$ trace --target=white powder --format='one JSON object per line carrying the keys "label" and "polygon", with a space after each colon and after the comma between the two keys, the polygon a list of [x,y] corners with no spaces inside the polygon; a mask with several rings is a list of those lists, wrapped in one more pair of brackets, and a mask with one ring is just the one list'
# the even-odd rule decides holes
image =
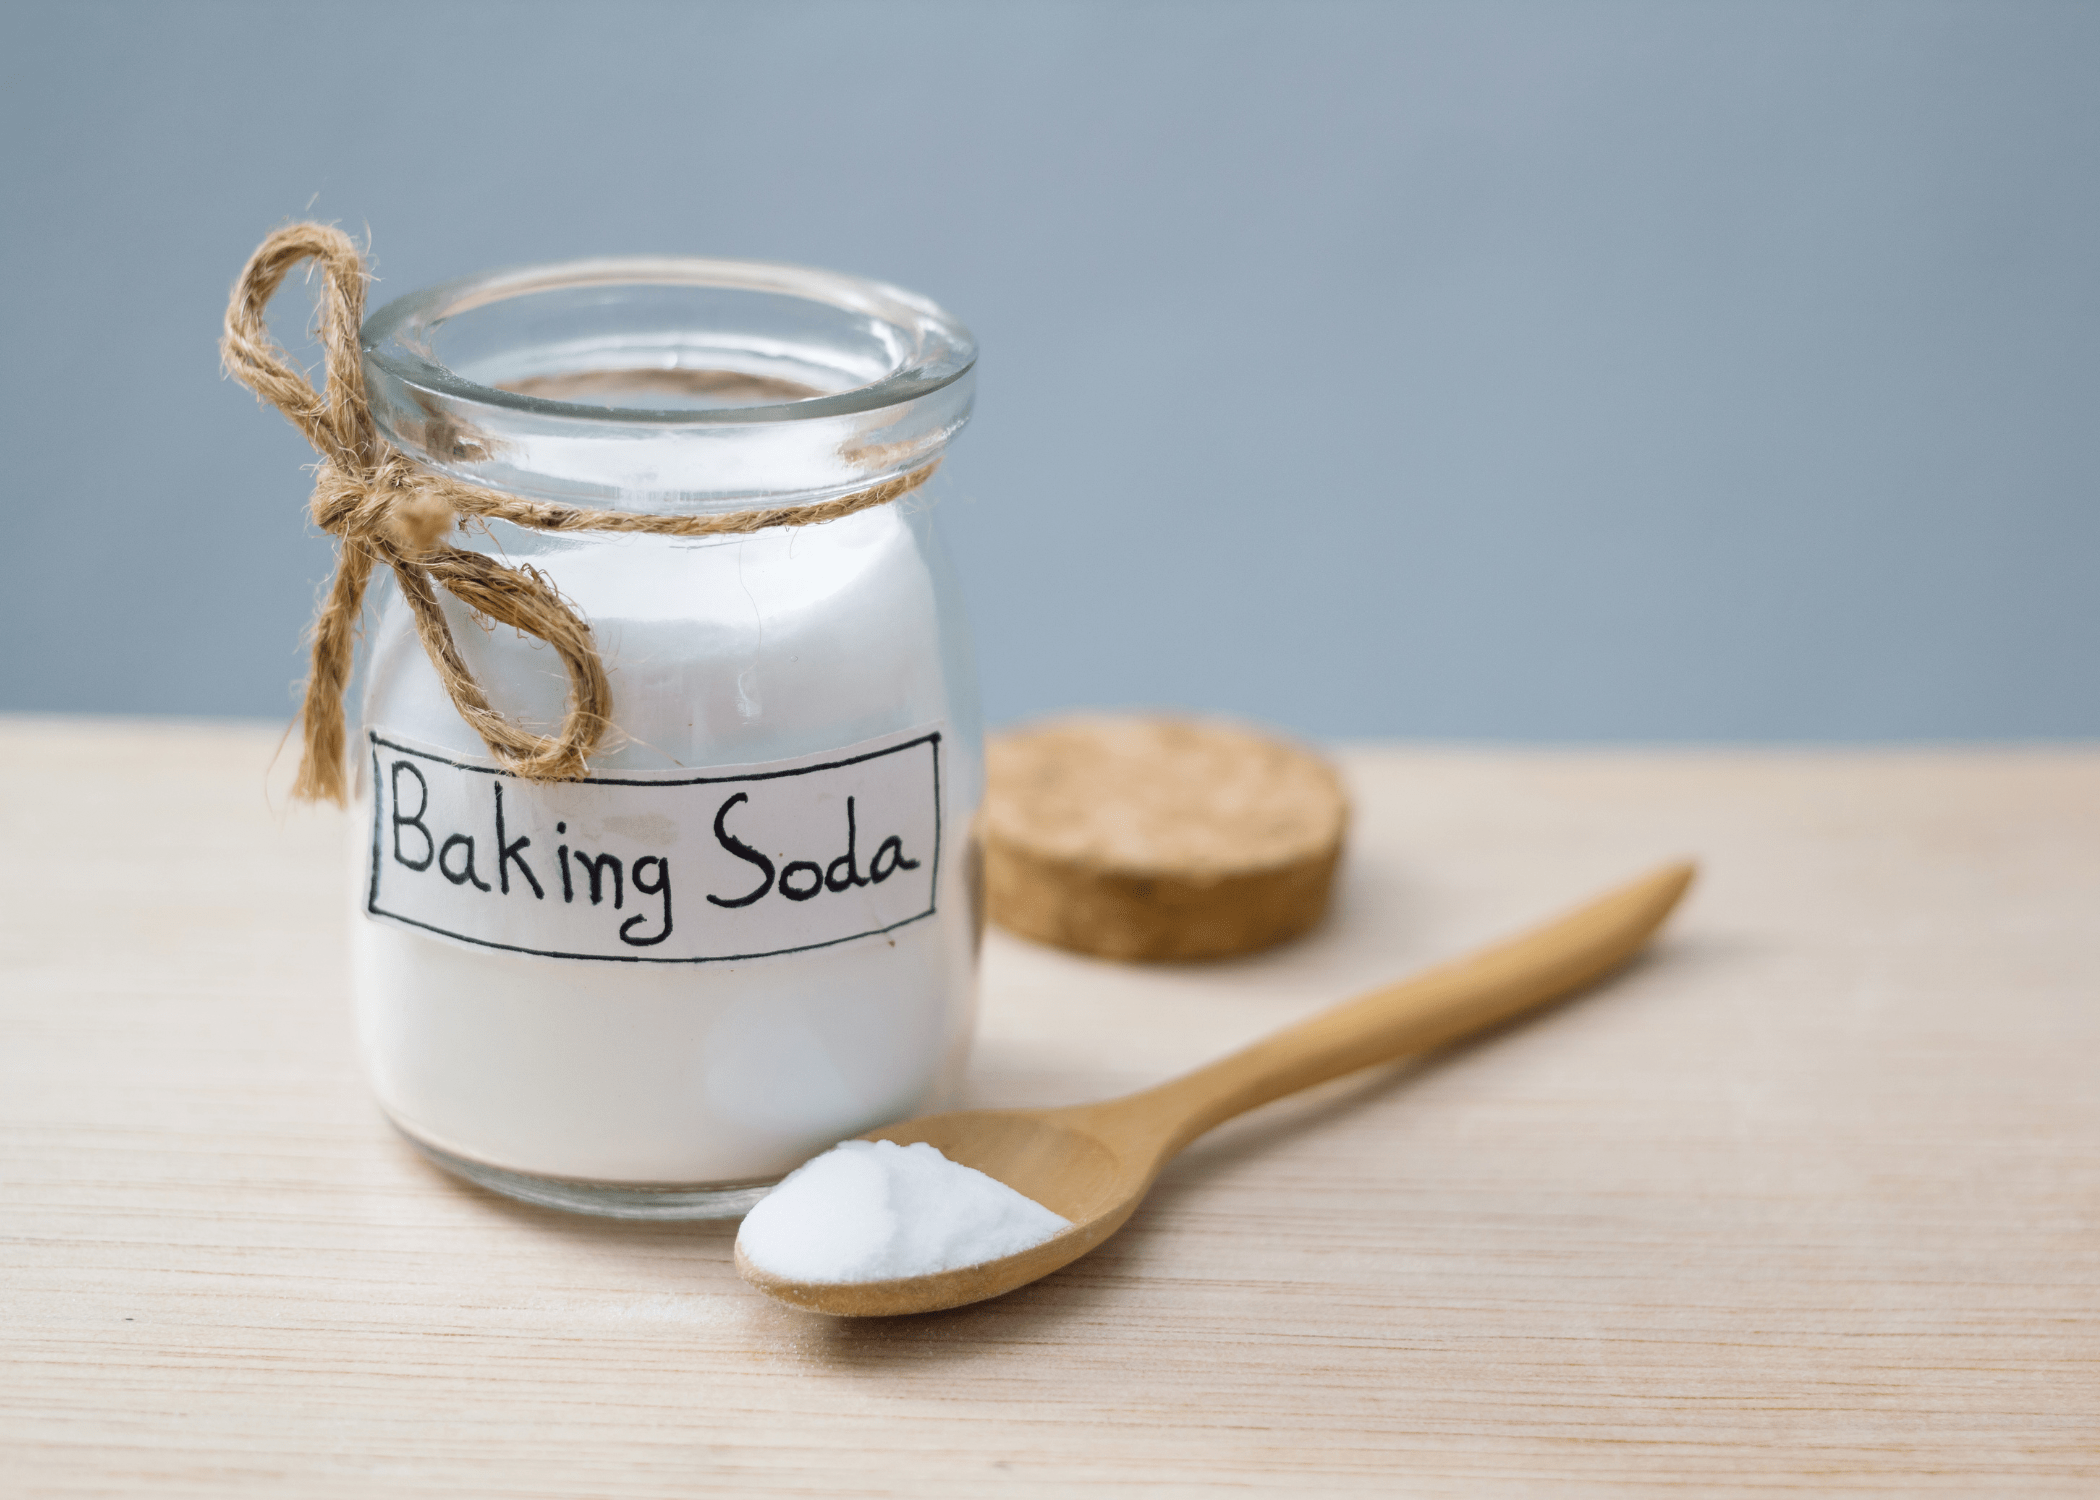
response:
{"label": "white powder", "polygon": [[[363,1045],[382,1104],[409,1133],[458,1157],[519,1173],[614,1184],[698,1185],[770,1179],[843,1136],[933,1107],[966,1053],[974,989],[971,865],[958,839],[939,862],[938,913],[888,934],[756,962],[662,965],[561,961],[462,946],[359,917],[354,968]],[[982,784],[966,647],[939,617],[953,584],[928,575],[938,556],[923,517],[890,505],[827,525],[702,545],[613,537],[550,539],[496,527],[507,555],[539,565],[590,619],[612,675],[620,732],[592,764],[599,773],[753,763],[820,752],[919,724],[945,723],[942,815],[949,830],[967,829]],[[474,761],[487,753],[446,699],[397,597],[390,601],[374,652],[366,722]],[[448,600],[461,651],[496,703],[528,724],[558,720],[566,682],[554,654],[508,630],[479,630]]]}
{"label": "white powder", "polygon": [[930,1144],[847,1141],[794,1171],[747,1215],[738,1234],[738,1247],[752,1265],[775,1276],[806,1283],[855,1283],[925,1275],[995,1260],[1038,1245],[1070,1226],[1070,1221],[984,1173],[951,1161]]}

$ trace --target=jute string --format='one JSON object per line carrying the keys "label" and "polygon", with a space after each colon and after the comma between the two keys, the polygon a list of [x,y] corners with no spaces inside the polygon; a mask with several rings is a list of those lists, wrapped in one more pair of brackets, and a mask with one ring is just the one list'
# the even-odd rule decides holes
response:
{"label": "jute string", "polygon": [[[338,538],[337,568],[310,629],[311,663],[300,712],[304,753],[293,795],[306,800],[345,801],[344,703],[366,588],[377,562],[393,569],[424,647],[455,707],[500,765],[528,779],[553,780],[579,777],[612,723],[611,685],[589,626],[539,572],[446,544],[445,535],[469,519],[500,520],[547,532],[609,532],[701,538],[821,524],[893,501],[923,485],[933,464],[866,489],[813,504],[708,515],[649,515],[547,504],[468,484],[415,463],[380,437],[370,414],[359,343],[367,274],[356,244],[331,226],[303,222],[272,233],[251,257],[231,292],[221,347],[225,369],[300,427],[319,454],[310,511],[317,526]],[[463,660],[437,595],[441,587],[477,614],[542,640],[558,654],[569,677],[565,714],[553,735],[538,735],[495,710]],[[268,331],[264,309],[290,272],[309,260],[322,272],[315,332],[324,352],[324,390],[317,391]]]}

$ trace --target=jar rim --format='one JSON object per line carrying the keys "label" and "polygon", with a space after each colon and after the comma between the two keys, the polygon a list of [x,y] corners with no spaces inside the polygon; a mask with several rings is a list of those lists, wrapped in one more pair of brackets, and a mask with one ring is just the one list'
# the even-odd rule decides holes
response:
{"label": "jar rim", "polygon": [[[680,256],[628,256],[592,258],[491,269],[429,287],[389,301],[367,317],[360,334],[363,359],[407,386],[458,400],[544,418],[608,425],[714,429],[857,415],[908,404],[963,380],[975,368],[976,343],[968,328],[931,300],[888,283],[790,263]],[[798,299],[878,320],[896,334],[904,355],[882,378],[847,389],[787,401],[704,409],[624,407],[549,399],[471,380],[442,364],[432,344],[432,334],[447,319],[487,305],[546,292],[651,285],[753,292]]]}

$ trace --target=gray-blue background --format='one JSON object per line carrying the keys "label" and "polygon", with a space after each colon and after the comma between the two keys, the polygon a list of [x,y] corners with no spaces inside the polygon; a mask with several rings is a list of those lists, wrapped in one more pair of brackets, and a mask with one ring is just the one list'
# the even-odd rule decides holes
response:
{"label": "gray-blue background", "polygon": [[491,264],[642,250],[750,256],[832,265],[927,291],[972,323],[983,347],[979,416],[943,475],[946,526],[970,585],[991,714],[1000,719],[1074,703],[1167,703],[1267,717],[1311,733],[1540,739],[2005,738],[2099,734],[2100,7],[2089,4],[760,5],[15,5],[0,22],[0,409],[6,508],[0,567],[0,708],[283,715],[326,545],[303,521],[302,441],[217,373],[213,345],[227,284],[269,227],[308,214],[371,233],[385,297]]}

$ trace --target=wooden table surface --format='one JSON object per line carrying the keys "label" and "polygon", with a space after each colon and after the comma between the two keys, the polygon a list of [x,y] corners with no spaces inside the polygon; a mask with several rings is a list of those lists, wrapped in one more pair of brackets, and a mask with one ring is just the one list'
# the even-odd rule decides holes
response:
{"label": "wooden table surface", "polygon": [[1354,991],[1528,922],[1682,851],[1707,873],[1653,955],[1587,998],[1455,1056],[1350,1082],[1235,1122],[1185,1155],[1123,1234],[1066,1272],[997,1302],[918,1319],[842,1323],[772,1305],[736,1279],[729,1226],[596,1222],[512,1204],[441,1176],[392,1135],[363,1091],[347,1010],[341,817],[270,805],[271,728],[7,719],[0,734],[0,1494],[638,1496],[738,1493],[957,1495],[1292,1493],[1453,1494],[2100,1493],[2100,752],[1552,753],[1361,748],[1344,754],[1359,816],[1337,913],[1294,948],[1226,965],[1140,971],[991,939],[973,1092],[986,1101],[1069,1101],[1158,1079]]}

